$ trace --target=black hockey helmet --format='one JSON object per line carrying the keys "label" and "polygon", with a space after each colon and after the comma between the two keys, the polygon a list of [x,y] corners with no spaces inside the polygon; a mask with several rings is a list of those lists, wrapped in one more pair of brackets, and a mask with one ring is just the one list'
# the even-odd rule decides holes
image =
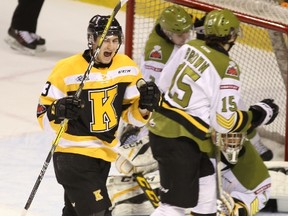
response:
{"label": "black hockey helmet", "polygon": [[[110,17],[110,16],[95,15],[90,19],[89,24],[87,29],[88,45],[89,48],[92,48],[93,43],[94,43],[98,36],[100,36],[103,32]],[[118,36],[119,40],[119,46],[122,44],[123,40],[123,35],[122,28],[116,18],[114,18],[107,33],[107,36],[111,35],[115,35]]]}

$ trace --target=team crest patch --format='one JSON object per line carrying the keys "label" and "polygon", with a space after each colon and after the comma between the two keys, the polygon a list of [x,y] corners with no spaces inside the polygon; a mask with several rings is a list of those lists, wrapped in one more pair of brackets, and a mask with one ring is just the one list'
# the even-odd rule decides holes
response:
{"label": "team crest patch", "polygon": [[160,46],[159,45],[155,45],[157,46],[154,46],[153,50],[150,52],[149,57],[151,59],[162,60],[162,51]]}
{"label": "team crest patch", "polygon": [[46,107],[44,105],[40,104],[38,104],[37,109],[37,114],[40,115],[45,112],[46,112]]}
{"label": "team crest patch", "polygon": [[226,74],[230,76],[238,77],[239,75],[238,69],[237,68],[234,62],[230,62],[229,65],[229,66],[226,71]]}

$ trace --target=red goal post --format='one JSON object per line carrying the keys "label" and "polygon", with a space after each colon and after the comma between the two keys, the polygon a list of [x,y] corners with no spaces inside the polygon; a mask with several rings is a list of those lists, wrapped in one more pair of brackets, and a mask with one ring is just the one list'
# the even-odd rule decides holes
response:
{"label": "red goal post", "polygon": [[274,2],[274,0],[204,0],[170,0],[166,1],[162,0],[129,0],[126,9],[125,53],[136,61],[140,66],[140,61],[146,40],[154,25],[157,18],[163,9],[172,4],[182,5],[185,9],[195,17],[201,18],[205,13],[215,9],[228,8],[234,12],[241,22],[241,26],[243,33],[243,38],[237,39],[237,42],[230,52],[230,56],[239,64],[241,72],[243,99],[248,106],[257,102],[265,98],[273,98],[280,108],[280,112],[277,118],[271,125],[265,126],[259,129],[261,137],[265,138],[270,142],[276,142],[285,145],[285,151],[283,160],[288,161],[288,129],[287,125],[288,121],[287,112],[287,83],[288,61],[288,8],[281,7],[278,2]]}

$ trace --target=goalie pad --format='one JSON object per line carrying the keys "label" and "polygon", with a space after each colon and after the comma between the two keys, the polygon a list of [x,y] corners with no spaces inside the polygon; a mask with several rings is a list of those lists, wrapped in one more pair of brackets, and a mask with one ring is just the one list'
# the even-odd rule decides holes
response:
{"label": "goalie pad", "polygon": [[269,171],[269,173],[271,177],[272,184],[271,185],[271,198],[273,199],[282,198],[286,198],[288,201],[288,162],[280,161],[266,161],[264,162]]}
{"label": "goalie pad", "polygon": [[272,181],[271,188],[271,195],[270,199],[272,199],[276,200],[277,204],[277,210],[280,212],[288,212],[288,205],[287,207],[288,199],[288,162],[282,161],[266,161],[264,162],[268,169],[271,177],[271,183]]}
{"label": "goalie pad", "polygon": [[[124,176],[114,175],[108,177],[107,184],[109,195],[111,199],[112,205],[112,211],[113,215],[150,215],[154,210],[154,208],[146,197],[145,195],[133,176]],[[160,189],[160,182],[158,170],[150,173],[144,175],[144,176],[156,194],[159,195]]]}

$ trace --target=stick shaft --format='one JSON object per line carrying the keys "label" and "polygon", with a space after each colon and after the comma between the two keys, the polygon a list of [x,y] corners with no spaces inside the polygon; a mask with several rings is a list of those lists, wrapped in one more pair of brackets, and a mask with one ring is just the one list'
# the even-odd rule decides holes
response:
{"label": "stick shaft", "polygon": [[157,208],[159,205],[160,200],[159,199],[155,192],[152,188],[148,181],[146,179],[143,175],[144,174],[137,173],[139,174],[134,174],[135,179],[138,184],[142,190],[149,201],[150,201],[154,208]]}
{"label": "stick shaft", "polygon": [[215,150],[216,168],[216,177],[217,189],[216,187],[217,193],[217,197],[219,200],[222,196],[222,184],[221,167],[221,157],[220,142],[220,138],[221,134],[220,133],[216,133],[216,137]]}

